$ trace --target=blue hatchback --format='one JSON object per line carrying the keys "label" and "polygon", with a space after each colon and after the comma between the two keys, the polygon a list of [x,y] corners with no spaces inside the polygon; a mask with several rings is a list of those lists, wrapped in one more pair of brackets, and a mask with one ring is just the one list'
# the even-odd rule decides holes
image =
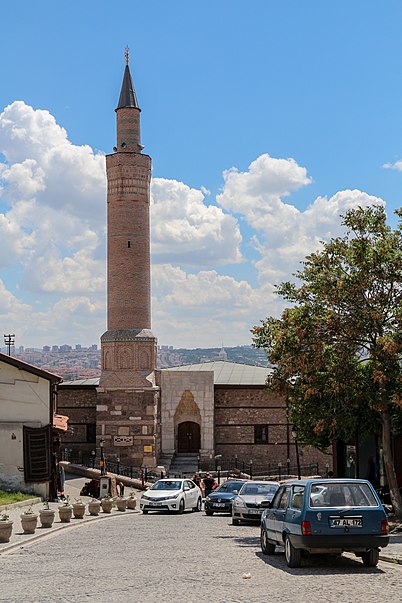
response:
{"label": "blue hatchback", "polygon": [[312,479],[295,481],[282,484],[269,506],[263,513],[261,524],[261,548],[263,553],[269,555],[274,554],[276,546],[284,546],[286,562],[289,567],[300,567],[303,552],[326,554],[353,552],[357,557],[361,557],[365,566],[373,567],[377,565],[379,558],[379,547],[386,547],[389,542],[387,517],[383,507],[372,485],[367,480],[351,479]]}

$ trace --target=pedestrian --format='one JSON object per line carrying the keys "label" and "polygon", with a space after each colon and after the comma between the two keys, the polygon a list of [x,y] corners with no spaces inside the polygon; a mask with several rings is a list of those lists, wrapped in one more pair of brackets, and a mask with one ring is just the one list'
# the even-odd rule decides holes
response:
{"label": "pedestrian", "polygon": [[204,497],[206,498],[216,487],[216,480],[212,477],[211,473],[207,473],[203,480]]}
{"label": "pedestrian", "polygon": [[197,472],[196,472],[193,477],[192,480],[200,489],[203,496],[203,484],[202,479],[199,473]]}
{"label": "pedestrian", "polygon": [[329,471],[328,472],[327,477],[330,478],[334,478],[335,476],[334,472],[331,470]]}

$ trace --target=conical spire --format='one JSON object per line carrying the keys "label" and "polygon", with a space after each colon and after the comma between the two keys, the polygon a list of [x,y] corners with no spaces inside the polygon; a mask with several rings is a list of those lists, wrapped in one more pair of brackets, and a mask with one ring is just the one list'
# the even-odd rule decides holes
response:
{"label": "conical spire", "polygon": [[134,88],[129,67],[128,62],[129,55],[127,47],[125,53],[126,60],[126,64],[123,81],[118,104],[117,109],[131,107],[139,109],[139,107]]}

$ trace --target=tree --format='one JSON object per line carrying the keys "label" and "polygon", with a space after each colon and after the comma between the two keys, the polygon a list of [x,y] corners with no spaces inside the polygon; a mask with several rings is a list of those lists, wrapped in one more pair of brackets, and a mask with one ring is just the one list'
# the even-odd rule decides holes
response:
{"label": "tree", "polygon": [[322,250],[308,256],[303,263],[303,269],[296,273],[299,283],[286,282],[277,287],[277,293],[292,305],[282,313],[281,319],[269,317],[253,329],[254,346],[265,349],[275,369],[268,383],[270,387],[287,395],[292,419],[297,425],[303,440],[322,449],[326,447],[336,438],[349,439],[357,432],[363,434],[381,432],[384,465],[394,509],[398,516],[402,516],[402,500],[398,487],[392,451],[392,436],[402,424],[402,377],[401,370],[402,348],[402,210],[397,210],[398,223],[394,231],[387,225],[385,210],[380,206],[349,210],[342,219],[347,234],[323,244]]}

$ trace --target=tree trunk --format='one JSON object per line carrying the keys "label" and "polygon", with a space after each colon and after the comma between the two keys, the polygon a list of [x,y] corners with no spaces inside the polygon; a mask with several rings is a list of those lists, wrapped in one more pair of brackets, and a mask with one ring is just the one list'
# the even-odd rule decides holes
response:
{"label": "tree trunk", "polygon": [[387,407],[386,409],[382,414],[382,441],[384,466],[388,484],[390,491],[390,495],[395,514],[398,518],[402,518],[402,498],[400,493],[398,487],[394,463],[392,451],[391,420]]}

